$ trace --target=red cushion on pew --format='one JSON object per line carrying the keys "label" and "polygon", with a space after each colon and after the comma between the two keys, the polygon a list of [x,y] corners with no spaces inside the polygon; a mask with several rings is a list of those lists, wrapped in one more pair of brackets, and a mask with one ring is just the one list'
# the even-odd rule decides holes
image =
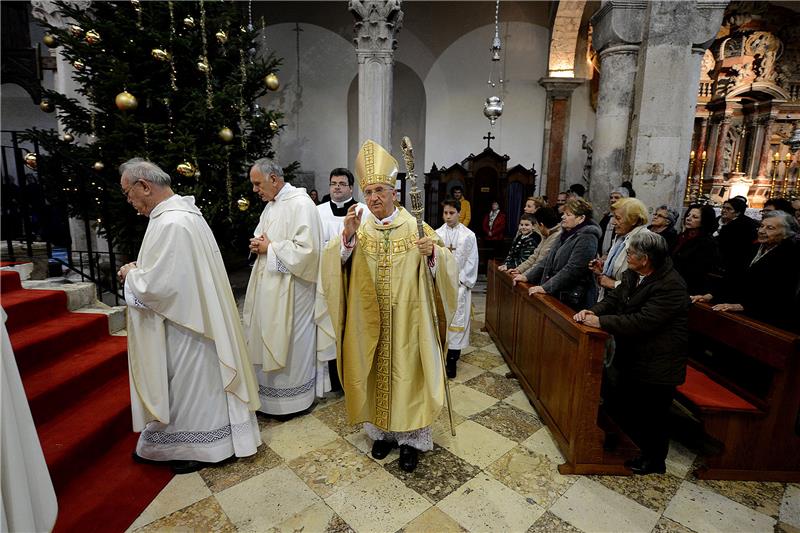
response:
{"label": "red cushion on pew", "polygon": [[758,412],[756,407],[709,377],[705,374],[691,366],[687,366],[686,379],[684,383],[678,387],[678,391],[701,409],[749,411]]}

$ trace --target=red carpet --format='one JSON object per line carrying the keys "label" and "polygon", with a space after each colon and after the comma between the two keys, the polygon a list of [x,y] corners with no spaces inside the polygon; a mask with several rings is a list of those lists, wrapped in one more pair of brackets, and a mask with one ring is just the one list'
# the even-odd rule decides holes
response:
{"label": "red carpet", "polygon": [[58,499],[59,509],[55,532],[125,531],[174,475],[168,468],[134,463],[131,458],[138,436],[132,432],[126,346],[126,338],[109,335],[106,315],[74,313],[67,311],[66,295],[61,291],[27,290],[22,288],[18,274],[13,271],[0,271],[1,304],[8,315],[7,326],[33,416]]}

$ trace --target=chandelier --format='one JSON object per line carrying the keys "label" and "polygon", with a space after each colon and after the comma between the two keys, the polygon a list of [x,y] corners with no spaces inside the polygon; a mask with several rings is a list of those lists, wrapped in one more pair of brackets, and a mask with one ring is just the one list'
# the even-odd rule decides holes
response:
{"label": "chandelier", "polygon": [[[495,13],[495,31],[490,50],[491,53],[489,78],[487,84],[491,89],[495,89],[500,84],[501,90],[504,83],[499,66],[501,59],[502,42],[499,33],[499,12],[500,0],[496,0]],[[502,99],[495,95],[491,95],[485,100],[483,114],[490,122],[492,127],[502,114],[504,104]]]}

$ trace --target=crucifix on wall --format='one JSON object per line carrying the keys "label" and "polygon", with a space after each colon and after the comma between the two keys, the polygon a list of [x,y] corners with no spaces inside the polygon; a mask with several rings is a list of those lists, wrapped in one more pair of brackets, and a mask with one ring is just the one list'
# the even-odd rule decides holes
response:
{"label": "crucifix on wall", "polygon": [[487,140],[487,149],[490,148],[491,148],[491,140],[493,140],[497,138],[490,133],[492,132],[487,132],[487,136],[483,136],[482,138],[486,140]]}

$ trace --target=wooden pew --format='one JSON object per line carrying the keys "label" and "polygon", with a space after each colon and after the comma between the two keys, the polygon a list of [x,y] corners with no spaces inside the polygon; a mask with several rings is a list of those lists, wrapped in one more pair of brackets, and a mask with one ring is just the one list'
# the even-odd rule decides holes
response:
{"label": "wooden pew", "polygon": [[[721,444],[721,453],[705,457],[705,466],[696,471],[697,478],[713,479],[799,482],[800,478],[800,336],[748,318],[738,313],[714,312],[708,304],[694,304],[689,315],[690,341],[690,365],[686,383],[677,389],[679,402],[688,407],[703,424],[706,433]],[[728,396],[718,401],[720,390]],[[716,388],[717,393],[707,391]]]}
{"label": "wooden pew", "polygon": [[[695,472],[700,479],[717,479],[800,482],[800,336],[748,318],[740,314],[714,312],[707,304],[694,304],[690,310],[690,360],[686,383],[678,388],[678,399],[703,425],[705,432],[720,444],[721,452],[705,457],[705,465]],[[512,285],[511,277],[498,271],[496,263],[490,261],[487,275],[486,328],[532,403],[550,429],[566,461],[558,470],[564,474],[629,474],[620,463],[634,455],[630,449],[620,448],[616,455],[602,450],[604,433],[598,422],[602,361],[608,335],[603,331],[574,323],[571,318],[574,312],[550,296],[527,296],[528,284]]]}
{"label": "wooden pew", "polygon": [[598,424],[598,416],[604,354],[608,333],[576,323],[571,318],[574,312],[551,296],[542,295],[528,296],[528,284],[518,284],[515,288],[509,276],[497,270],[497,263],[490,260],[487,273],[486,328],[508,365],[517,376],[524,391],[550,430],[566,461],[558,467],[561,474],[631,474],[622,464],[633,455],[623,447],[612,453],[603,449],[605,433]]}

